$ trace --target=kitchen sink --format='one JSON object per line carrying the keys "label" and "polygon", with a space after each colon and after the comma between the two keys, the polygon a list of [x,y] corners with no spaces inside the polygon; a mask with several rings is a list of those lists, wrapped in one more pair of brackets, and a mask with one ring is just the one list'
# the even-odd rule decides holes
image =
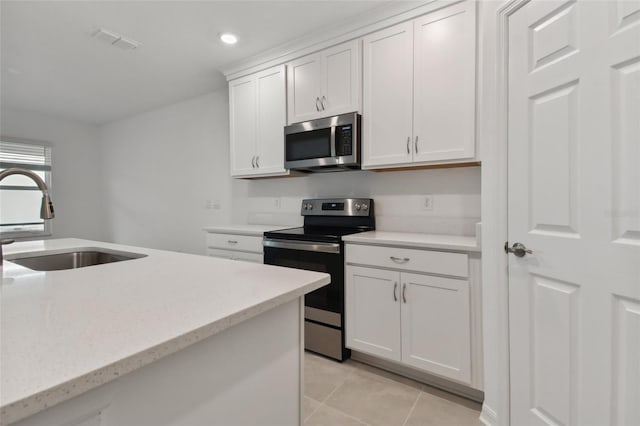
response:
{"label": "kitchen sink", "polygon": [[36,271],[53,271],[74,269],[97,265],[136,259],[148,256],[143,254],[92,248],[76,249],[70,251],[58,252],[50,254],[34,253],[22,253],[4,256],[6,260]]}

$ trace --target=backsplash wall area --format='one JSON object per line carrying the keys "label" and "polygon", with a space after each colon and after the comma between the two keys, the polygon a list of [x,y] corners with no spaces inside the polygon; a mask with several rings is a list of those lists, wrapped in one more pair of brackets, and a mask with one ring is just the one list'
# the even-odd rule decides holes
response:
{"label": "backsplash wall area", "polygon": [[[252,223],[295,225],[301,224],[300,207],[302,198],[360,197],[371,198],[375,200],[377,230],[408,232],[417,232],[474,236],[476,223],[480,221],[480,167],[461,168],[382,172],[358,171],[313,174],[303,177],[257,180],[248,182],[247,193],[235,196],[233,210],[236,221]],[[428,196],[430,207],[424,205]]]}

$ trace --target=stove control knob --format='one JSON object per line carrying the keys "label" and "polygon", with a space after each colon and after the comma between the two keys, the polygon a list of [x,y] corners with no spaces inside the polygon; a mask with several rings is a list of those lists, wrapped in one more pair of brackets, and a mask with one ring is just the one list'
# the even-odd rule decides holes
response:
{"label": "stove control knob", "polygon": [[356,211],[360,211],[362,206],[358,203],[357,202],[354,206],[356,210]]}
{"label": "stove control knob", "polygon": [[310,203],[308,204],[307,205],[308,210],[313,210],[313,204]]}
{"label": "stove control knob", "polygon": [[368,209],[368,205],[364,203],[362,205],[362,210],[367,211]]}
{"label": "stove control knob", "polygon": [[307,210],[307,206],[304,202],[302,205],[302,209],[305,210]]}

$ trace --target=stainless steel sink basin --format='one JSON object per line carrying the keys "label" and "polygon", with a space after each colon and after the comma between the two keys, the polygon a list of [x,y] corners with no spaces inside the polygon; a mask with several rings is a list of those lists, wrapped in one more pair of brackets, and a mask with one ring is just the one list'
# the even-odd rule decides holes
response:
{"label": "stainless steel sink basin", "polygon": [[109,263],[131,260],[145,257],[148,255],[134,253],[92,248],[84,249],[73,249],[73,251],[50,253],[52,254],[30,253],[22,253],[4,256],[6,260],[36,271],[52,271],[73,269]]}

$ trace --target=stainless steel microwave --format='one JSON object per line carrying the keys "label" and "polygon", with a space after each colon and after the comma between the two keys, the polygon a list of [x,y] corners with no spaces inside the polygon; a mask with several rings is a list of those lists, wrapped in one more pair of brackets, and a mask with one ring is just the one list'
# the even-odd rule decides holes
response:
{"label": "stainless steel microwave", "polygon": [[285,143],[285,168],[309,172],[325,172],[349,169],[360,169],[360,136],[361,116],[355,112],[293,124],[285,127],[284,131]]}

